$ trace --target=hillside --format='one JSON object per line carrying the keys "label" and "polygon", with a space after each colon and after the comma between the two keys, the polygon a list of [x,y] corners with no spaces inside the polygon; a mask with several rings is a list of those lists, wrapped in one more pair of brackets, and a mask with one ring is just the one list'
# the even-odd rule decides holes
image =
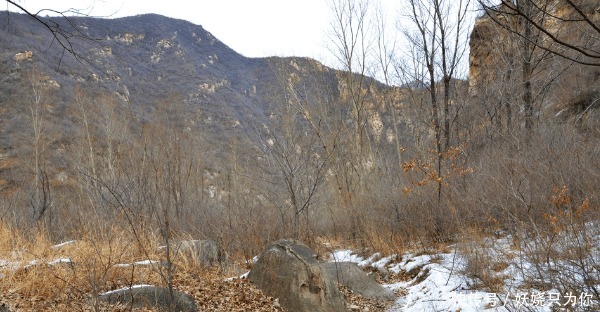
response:
{"label": "hillside", "polygon": [[[12,164],[21,152],[19,132],[27,132],[28,102],[21,101],[33,95],[31,75],[37,75],[47,101],[53,102],[44,117],[53,133],[51,153],[54,160],[61,159],[59,141],[64,146],[72,143],[81,105],[76,106],[76,94],[110,102],[117,107],[118,114],[126,118],[127,127],[134,132],[148,121],[158,118],[170,124],[180,126],[193,132],[198,144],[204,147],[203,157],[207,159],[212,171],[224,170],[218,159],[230,157],[230,142],[238,142],[241,150],[251,151],[261,144],[260,139],[281,125],[277,117],[286,103],[281,91],[292,84],[308,103],[324,103],[335,111],[344,88],[339,79],[344,74],[308,58],[247,58],[232,50],[200,26],[183,21],[152,14],[113,19],[77,17],[58,21],[67,30],[80,34],[69,39],[78,53],[77,58],[62,49],[43,26],[25,15],[2,12],[0,20],[6,21],[0,29],[0,50],[2,78],[0,104],[0,117],[4,121],[0,138],[0,154],[4,155],[4,164]],[[57,175],[66,173],[67,160],[62,159],[51,164],[62,163],[62,168],[50,168],[52,181]],[[386,88],[371,78],[365,83],[377,94]],[[4,187],[15,188],[24,181],[4,181]],[[10,165],[4,165],[4,170],[15,169]],[[385,125],[393,127],[389,120]]]}
{"label": "hillside", "polygon": [[[214,224],[222,222],[226,209],[231,231],[235,222],[259,222],[265,226],[272,222],[257,221],[266,215],[282,222],[268,232],[289,235],[300,227],[300,214],[322,223],[332,212],[331,205],[342,207],[337,199],[362,187],[354,175],[363,170],[375,172],[386,166],[400,167],[398,162],[373,166],[374,161],[398,158],[403,148],[416,142],[413,133],[424,133],[426,124],[403,112],[402,98],[410,95],[409,90],[386,86],[371,78],[331,69],[312,59],[290,57],[247,58],[235,52],[198,25],[153,14],[114,19],[79,17],[52,20],[70,34],[69,41],[76,53],[66,53],[40,23],[25,15],[3,12],[0,33],[1,78],[0,83],[0,193],[9,212],[14,205],[23,207],[13,219],[24,226],[41,222],[51,224],[57,240],[80,226],[66,222],[73,213],[82,212],[93,220],[106,220],[123,210],[154,223],[159,222],[158,210],[173,208],[178,231],[192,231],[194,236],[225,237]],[[242,236],[226,238],[240,248]],[[259,228],[243,225],[247,232],[260,233]],[[253,221],[240,219],[252,210]]]}
{"label": "hillside", "polygon": [[[42,26],[24,15],[2,12],[2,20],[9,21],[2,28],[2,44],[1,53],[4,72],[10,73],[2,87],[6,89],[15,88],[10,82],[16,82],[27,70],[34,68],[56,82],[59,87],[58,95],[66,102],[76,85],[87,90],[109,91],[116,94],[143,118],[157,101],[172,96],[180,98],[184,105],[193,111],[193,116],[186,116],[188,120],[210,130],[212,134],[228,132],[239,123],[247,130],[258,124],[268,123],[268,117],[272,112],[273,85],[277,85],[276,67],[283,65],[296,72],[305,71],[304,78],[322,71],[325,80],[335,84],[335,72],[309,59],[246,58],[232,50],[201,27],[185,21],[171,19],[156,15],[146,15],[115,19],[73,18],[72,22],[85,32],[85,39],[73,38],[74,44],[85,60],[79,63],[72,55],[65,54]],[[25,51],[32,52],[26,59],[19,59],[17,55]],[[12,93],[8,89],[4,95]]]}

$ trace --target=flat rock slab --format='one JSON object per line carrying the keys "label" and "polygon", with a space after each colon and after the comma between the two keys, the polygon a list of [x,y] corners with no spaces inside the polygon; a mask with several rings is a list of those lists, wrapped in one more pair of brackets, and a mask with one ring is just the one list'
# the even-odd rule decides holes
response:
{"label": "flat rock slab", "polygon": [[[148,285],[140,285],[129,288],[125,288],[118,290],[110,291],[100,295],[97,299],[105,301],[111,304],[123,304],[130,305],[136,308],[156,308],[162,311],[169,311],[169,297],[170,299],[169,289]],[[182,292],[173,290],[173,306],[176,312],[196,312],[196,305],[193,297]]]}
{"label": "flat rock slab", "polygon": [[366,298],[384,301],[392,301],[396,299],[394,292],[382,286],[375,281],[356,264],[352,262],[329,262],[323,264],[323,266],[333,280],[338,283],[346,287],[352,291],[361,295]]}

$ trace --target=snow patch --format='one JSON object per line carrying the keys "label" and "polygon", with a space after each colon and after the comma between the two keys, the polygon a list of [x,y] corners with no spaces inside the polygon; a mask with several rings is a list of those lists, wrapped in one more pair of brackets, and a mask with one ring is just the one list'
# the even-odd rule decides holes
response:
{"label": "snow patch", "polygon": [[77,240],[70,240],[53,246],[53,248],[58,249],[59,249],[65,246],[73,244],[77,242]]}
{"label": "snow patch", "polygon": [[[478,252],[506,264],[505,268],[494,273],[503,280],[503,286],[499,292],[494,292],[481,286],[481,281],[467,275],[467,256],[460,254],[460,246],[454,245],[448,246],[451,251],[447,253],[423,254],[406,253],[401,256],[395,255],[382,258],[380,254],[376,253],[366,259],[350,250],[339,250],[332,252],[329,261],[335,262],[350,261],[362,267],[371,266],[383,271],[410,276],[410,280],[394,283],[383,284],[383,286],[398,293],[398,298],[388,311],[458,311],[465,312],[488,311],[526,311],[549,312],[558,307],[579,311],[590,310],[597,302],[591,293],[562,293],[557,289],[535,289],[529,281],[536,280],[536,270],[540,271],[545,280],[553,280],[549,273],[558,274],[551,270],[556,267],[564,269],[565,273],[558,278],[569,279],[576,284],[579,279],[583,285],[585,274],[595,275],[598,270],[594,266],[593,272],[583,272],[575,265],[567,263],[547,263],[535,264],[519,252],[528,246],[521,240],[521,247],[515,248],[513,238],[508,235],[502,238],[488,238],[472,247],[477,248]],[[590,230],[588,239],[592,242],[592,258],[600,253],[600,235],[597,230]],[[583,241],[583,237],[572,237],[567,236],[559,238],[565,241],[561,247],[568,251],[572,241]],[[597,229],[596,225],[587,225],[592,229]]]}
{"label": "snow patch", "polygon": [[104,293],[100,294],[100,296],[106,296],[111,294],[129,290],[133,289],[149,287],[155,287],[154,285],[144,284],[140,284],[138,285],[133,285],[129,287],[125,287],[120,289],[108,291]]}
{"label": "snow patch", "polygon": [[124,267],[139,266],[143,266],[156,265],[160,264],[160,261],[152,260],[142,260],[144,261],[139,261],[132,263],[125,263],[112,265],[115,267]]}
{"label": "snow patch", "polygon": [[376,253],[366,259],[360,256],[356,255],[353,251],[349,250],[340,250],[332,252],[331,256],[329,260],[331,262],[351,262],[355,263],[361,267],[374,264],[376,259],[380,258],[380,253]]}
{"label": "snow patch", "polygon": [[404,289],[407,294],[398,299],[389,311],[460,311],[464,312],[485,310],[488,304],[486,299],[488,295],[484,292],[468,290],[475,283],[471,279],[460,274],[461,265],[455,254],[438,254],[433,256],[427,255],[416,256],[406,255],[407,260],[390,268],[394,272],[409,271],[421,268],[420,271],[414,279],[406,282],[383,285],[393,290]]}
{"label": "snow patch", "polygon": [[250,271],[247,272],[241,275],[237,276],[231,277],[224,279],[225,282],[229,282],[237,279],[246,279],[248,276],[250,272]]}
{"label": "snow patch", "polygon": [[66,263],[64,264],[71,264],[72,262],[72,260],[68,258],[58,258],[60,259],[55,259],[46,263],[49,265],[53,265]]}

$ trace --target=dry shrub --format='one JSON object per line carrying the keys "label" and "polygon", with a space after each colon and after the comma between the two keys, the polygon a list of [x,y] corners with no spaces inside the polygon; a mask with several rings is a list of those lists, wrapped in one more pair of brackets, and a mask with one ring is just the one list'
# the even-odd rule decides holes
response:
{"label": "dry shrub", "polygon": [[[58,248],[49,241],[43,230],[27,239],[20,232],[1,223],[0,228],[0,243],[3,259],[15,264],[3,267],[5,276],[0,286],[0,293],[11,294],[11,298],[30,302],[41,301],[34,306],[45,303],[80,301],[88,302],[94,295],[102,292],[135,284],[165,284],[160,271],[165,269],[155,265],[121,266],[117,264],[128,264],[146,259],[158,260],[155,250],[156,242],[151,236],[136,238],[132,236],[129,229],[110,228],[110,233],[87,235]],[[11,255],[10,259],[6,259],[4,255]]]}
{"label": "dry shrub", "polygon": [[[1,277],[0,290],[0,303],[6,303],[13,309],[19,311],[37,311],[44,310],[67,311],[147,311],[147,309],[135,309],[122,305],[111,305],[97,300],[97,295],[107,291],[127,287],[138,284],[151,284],[165,287],[168,272],[164,265],[165,255],[156,250],[163,238],[154,232],[136,228],[135,234],[132,227],[112,226],[84,227],[78,239],[55,246],[48,238],[47,231],[40,230],[34,233],[25,233],[0,222],[0,260],[10,261],[0,268],[5,276]],[[272,303],[273,299],[265,295],[245,280],[224,281],[223,278],[239,275],[248,269],[239,265],[202,267],[184,257],[174,257],[173,262],[172,281],[175,289],[183,291],[193,296],[200,308],[230,311],[236,310],[272,311],[276,310]],[[130,265],[135,262],[149,259],[164,262],[151,265]],[[178,233],[177,237],[189,237],[188,233]]]}
{"label": "dry shrub", "polygon": [[400,254],[409,246],[409,242],[407,241],[406,237],[387,227],[378,226],[377,224],[370,224],[365,231],[365,239],[368,241],[371,248],[384,255]]}

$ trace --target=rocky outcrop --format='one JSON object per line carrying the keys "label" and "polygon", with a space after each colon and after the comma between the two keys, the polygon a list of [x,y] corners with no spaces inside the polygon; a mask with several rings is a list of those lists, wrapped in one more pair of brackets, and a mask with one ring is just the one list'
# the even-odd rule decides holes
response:
{"label": "rocky outcrop", "polygon": [[481,17],[476,20],[469,42],[470,47],[469,62],[469,92],[473,95],[477,95],[479,87],[483,81],[494,80],[487,77],[487,73],[496,73],[489,68],[494,65],[494,61],[499,58],[492,48],[495,42],[502,41],[508,34],[495,24],[490,18],[485,17]]}
{"label": "rocky outcrop", "polygon": [[[533,27],[529,40],[525,40],[521,35],[508,31],[524,32],[523,20],[510,9],[501,5],[477,19],[470,37],[469,93],[486,106],[487,113],[496,118],[499,114],[506,114],[508,120],[522,110],[525,84],[529,86],[536,97],[534,105],[540,110],[535,115],[553,117],[558,116],[565,117],[582,115],[589,106],[582,107],[577,103],[595,101],[599,92],[600,68],[572,62],[566,58],[546,52],[546,48],[582,62],[595,60],[586,57],[574,50],[559,45],[550,36],[589,51],[599,50],[600,44],[597,31],[581,19],[580,13],[565,1],[557,1],[545,9],[547,15],[535,10],[531,17],[536,23],[544,27],[544,31],[540,31]],[[596,1],[586,0],[577,2],[577,8],[596,24],[600,19],[600,11]],[[524,64],[529,64],[532,72],[528,73]],[[534,45],[532,41],[545,48]]]}
{"label": "rocky outcrop", "polygon": [[315,253],[303,244],[293,240],[280,240],[268,246],[262,253],[247,277],[268,295],[279,299],[281,306],[289,311],[307,312],[312,311],[346,311],[345,301],[336,284],[316,258]]}
{"label": "rocky outcrop", "polygon": [[33,52],[31,51],[22,51],[24,52],[17,53],[15,54],[14,59],[15,61],[20,62],[22,61],[31,59],[33,56]]}
{"label": "rocky outcrop", "polygon": [[193,297],[181,292],[173,290],[172,302],[169,289],[148,285],[140,285],[107,292],[99,296],[98,299],[113,304],[125,304],[130,305],[135,308],[155,308],[161,311],[170,311],[169,304],[174,308],[174,311],[187,312],[196,312],[196,305]]}

